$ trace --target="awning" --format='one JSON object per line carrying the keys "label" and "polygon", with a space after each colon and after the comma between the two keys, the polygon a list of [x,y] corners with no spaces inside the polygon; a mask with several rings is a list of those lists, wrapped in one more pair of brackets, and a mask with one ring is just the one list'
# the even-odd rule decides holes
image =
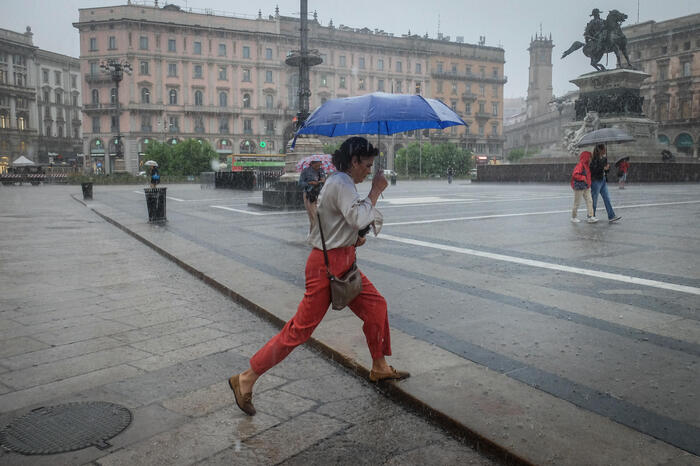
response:
{"label": "awning", "polygon": [[33,166],[34,162],[23,156],[20,156],[12,162],[13,167],[14,166]]}

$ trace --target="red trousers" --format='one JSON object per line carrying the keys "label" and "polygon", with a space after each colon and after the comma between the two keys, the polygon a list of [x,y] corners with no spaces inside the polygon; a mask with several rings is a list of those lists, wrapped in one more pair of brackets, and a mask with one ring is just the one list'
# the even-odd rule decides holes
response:
{"label": "red trousers", "polygon": [[[313,249],[307,260],[305,272],[305,294],[293,318],[287,322],[283,329],[257,352],[250,360],[251,369],[259,376],[280,362],[296,347],[307,341],[328,310],[331,302],[329,281],[325,264],[323,250]],[[364,323],[363,328],[372,359],[376,359],[391,355],[389,330],[386,301],[365,275],[362,274],[362,292],[348,306]],[[355,260],[355,247],[350,247],[328,250],[330,269],[333,275],[339,276],[346,272]]]}

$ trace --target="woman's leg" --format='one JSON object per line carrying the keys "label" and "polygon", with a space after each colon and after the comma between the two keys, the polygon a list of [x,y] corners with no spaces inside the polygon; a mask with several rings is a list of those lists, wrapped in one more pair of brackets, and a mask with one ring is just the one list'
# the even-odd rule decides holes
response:
{"label": "woman's leg", "polygon": [[602,184],[602,181],[594,180],[591,185],[591,195],[592,199],[593,215],[595,216],[597,208],[597,203],[598,195],[600,192]]}
{"label": "woman's leg", "polygon": [[372,360],[386,363],[383,357],[391,355],[390,332],[388,320],[387,304],[385,298],[379,293],[371,282],[365,275],[361,273],[362,279],[362,292],[349,305],[350,309],[364,322],[363,329]]}
{"label": "woman's leg", "polygon": [[589,188],[583,191],[583,196],[586,204],[588,217],[594,217],[594,212],[593,203],[591,195],[591,189]]}
{"label": "woman's leg", "polygon": [[571,218],[574,219],[577,217],[577,212],[581,199],[583,191],[581,190],[574,190],[574,201],[573,205]]}
{"label": "woman's leg", "polygon": [[603,180],[600,191],[600,193],[603,199],[609,220],[615,218],[615,214],[614,210],[610,201],[609,194],[607,187],[607,183]]}

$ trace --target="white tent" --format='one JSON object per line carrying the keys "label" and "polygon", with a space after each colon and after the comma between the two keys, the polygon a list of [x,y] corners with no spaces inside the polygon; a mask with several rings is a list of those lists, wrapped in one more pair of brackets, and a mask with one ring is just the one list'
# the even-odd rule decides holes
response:
{"label": "white tent", "polygon": [[23,156],[18,157],[20,158],[15,159],[12,163],[13,166],[33,166],[34,162]]}

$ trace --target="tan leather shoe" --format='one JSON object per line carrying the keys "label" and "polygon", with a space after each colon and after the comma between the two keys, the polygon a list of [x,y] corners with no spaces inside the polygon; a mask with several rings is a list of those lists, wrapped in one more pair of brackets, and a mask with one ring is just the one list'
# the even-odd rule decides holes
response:
{"label": "tan leather shoe", "polygon": [[384,380],[401,380],[409,377],[410,373],[406,371],[399,371],[394,368],[390,365],[390,371],[386,372],[382,372],[371,370],[369,377],[370,381],[374,382],[378,382]]}
{"label": "tan leather shoe", "polygon": [[239,374],[232,377],[228,379],[229,385],[234,394],[235,399],[238,406],[243,412],[251,416],[256,415],[256,410],[252,402],[252,392],[246,394],[242,394],[240,387]]}

